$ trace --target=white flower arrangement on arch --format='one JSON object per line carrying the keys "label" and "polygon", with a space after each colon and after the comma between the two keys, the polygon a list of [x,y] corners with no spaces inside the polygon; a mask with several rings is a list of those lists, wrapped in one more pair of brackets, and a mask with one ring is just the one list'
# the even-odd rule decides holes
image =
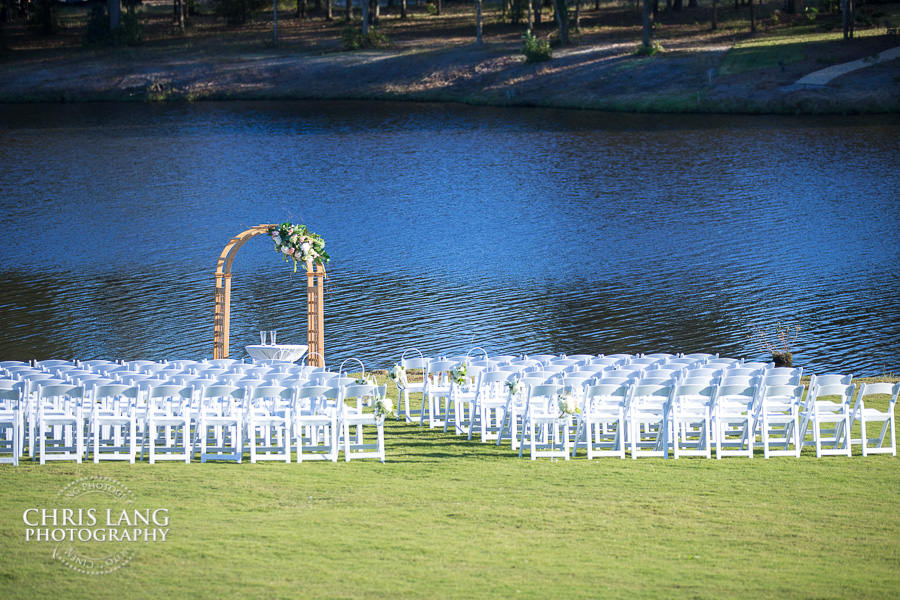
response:
{"label": "white flower arrangement on arch", "polygon": [[294,272],[296,272],[298,263],[303,263],[307,265],[317,264],[323,266],[331,259],[328,253],[324,250],[325,242],[322,237],[309,231],[306,226],[285,222],[280,224],[269,227],[268,232],[275,244],[275,248],[282,256],[284,261],[293,260],[294,264]]}

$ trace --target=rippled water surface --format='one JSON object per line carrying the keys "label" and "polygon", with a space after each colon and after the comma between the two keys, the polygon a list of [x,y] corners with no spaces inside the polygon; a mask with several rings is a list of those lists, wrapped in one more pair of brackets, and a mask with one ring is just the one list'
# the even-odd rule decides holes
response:
{"label": "rippled water surface", "polygon": [[[69,105],[3,106],[0,114],[0,358],[194,358],[212,355],[214,269],[217,258],[230,237],[256,224],[292,220],[325,237],[331,256],[325,320],[327,363],[359,356],[368,367],[388,367],[410,346],[431,354],[463,352],[477,344],[491,353],[705,351],[731,356],[763,357],[747,336],[750,324],[801,323],[794,361],[813,372],[839,371],[873,375],[900,370],[900,118],[815,118],[648,116],[433,105],[338,103],[231,103],[186,105]],[[305,343],[305,277],[292,274],[263,236],[244,245],[234,264],[230,355],[240,357],[262,328],[278,328],[280,342]]]}

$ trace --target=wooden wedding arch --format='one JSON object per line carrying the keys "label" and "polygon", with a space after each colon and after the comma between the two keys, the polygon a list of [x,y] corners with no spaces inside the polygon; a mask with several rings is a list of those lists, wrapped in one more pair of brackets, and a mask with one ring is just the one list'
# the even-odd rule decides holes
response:
{"label": "wooden wedding arch", "polygon": [[[238,250],[250,239],[258,235],[267,234],[270,228],[277,226],[272,224],[261,224],[247,230],[232,238],[219,257],[216,270],[214,348],[214,358],[228,358],[229,350],[230,306],[232,264]],[[307,282],[307,336],[308,350],[307,361],[309,365],[324,366],[324,302],[323,287],[326,271],[319,265],[306,264]]]}

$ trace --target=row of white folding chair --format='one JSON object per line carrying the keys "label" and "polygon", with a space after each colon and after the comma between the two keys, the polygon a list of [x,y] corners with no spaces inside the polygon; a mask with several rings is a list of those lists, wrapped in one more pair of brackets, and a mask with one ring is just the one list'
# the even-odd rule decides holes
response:
{"label": "row of white folding chair", "polygon": [[[46,434],[48,424],[58,429],[64,424],[73,425],[66,433],[66,439],[74,439],[84,451],[84,435],[76,435],[75,421],[82,422],[87,419],[87,431],[94,434],[95,459],[104,458],[133,460],[136,434],[121,431],[116,425],[135,427],[140,419],[141,431],[151,433],[143,436],[143,445],[149,445],[151,462],[160,459],[173,458],[191,460],[188,445],[191,422],[197,423],[204,408],[210,408],[208,403],[191,407],[191,402],[196,394],[196,389],[166,381],[144,380],[138,384],[147,395],[142,406],[137,393],[138,388],[120,384],[96,388],[88,395],[97,397],[85,405],[93,407],[90,415],[85,414],[80,401],[73,405],[48,404],[48,399],[62,397],[81,400],[85,397],[84,388],[78,388],[80,393],[49,395],[49,391],[63,384],[51,387],[43,386],[44,391],[39,394],[37,426],[39,437]],[[113,452],[111,447],[98,450],[97,445],[103,431],[115,431],[114,437],[117,441],[128,440],[129,450],[125,451],[117,444],[117,451]],[[57,458],[72,458],[74,451],[57,456],[53,450],[41,449],[42,461]],[[131,397],[124,404],[124,410],[119,406],[110,406],[103,400],[107,395],[120,401],[124,397]],[[168,444],[157,448],[156,439],[164,429]],[[254,399],[261,397],[260,386],[245,388]],[[246,411],[249,417],[262,416],[258,411]],[[173,440],[181,436],[181,445],[173,444]],[[180,400],[173,405],[172,398],[180,396]],[[251,461],[256,451],[251,445]],[[176,446],[179,453],[169,451]],[[271,420],[272,410],[265,417]],[[79,386],[64,386],[69,390]],[[220,411],[220,416],[231,411]],[[59,420],[65,416],[65,423]]]}

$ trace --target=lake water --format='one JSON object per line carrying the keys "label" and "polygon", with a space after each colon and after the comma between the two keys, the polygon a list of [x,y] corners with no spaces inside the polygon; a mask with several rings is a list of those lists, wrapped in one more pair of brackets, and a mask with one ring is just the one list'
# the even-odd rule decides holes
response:
{"label": "lake water", "polygon": [[[807,118],[628,115],[530,109],[494,109],[447,105],[333,102],[160,104],[6,105],[0,109],[0,359],[57,358],[195,358],[212,356],[214,271],[217,258],[230,237],[258,223],[301,222],[325,238],[331,257],[325,305],[325,355],[329,367],[356,356],[369,368],[390,367],[411,346],[431,355],[463,353],[475,344],[496,353],[718,352],[724,356],[762,358],[758,345],[747,339],[751,324],[799,323],[803,328],[794,344],[795,362],[811,372],[900,373],[900,117]],[[261,329],[276,329],[282,343],[305,343],[305,278],[279,259],[270,240],[260,236],[241,248],[234,265],[230,356],[242,357]]]}

